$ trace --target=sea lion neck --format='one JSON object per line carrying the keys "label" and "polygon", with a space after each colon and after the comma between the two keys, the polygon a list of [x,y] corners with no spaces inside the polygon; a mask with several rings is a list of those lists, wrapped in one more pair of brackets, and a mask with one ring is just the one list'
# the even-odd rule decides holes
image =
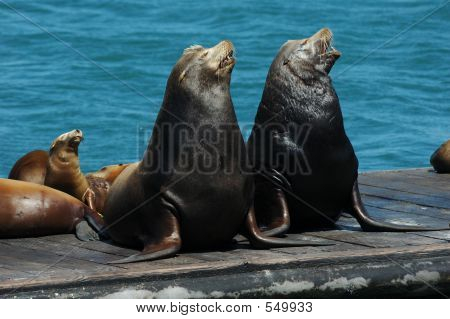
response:
{"label": "sea lion neck", "polygon": [[330,78],[326,75],[321,75],[314,78],[302,79],[291,73],[286,72],[286,69],[284,73],[278,72],[270,72],[267,78],[260,104],[261,111],[267,116],[285,124],[292,123],[308,123],[320,126],[328,127],[327,131],[342,130],[342,114],[337,95],[332,85]]}
{"label": "sea lion neck", "polygon": [[58,189],[64,189],[69,194],[81,200],[84,193],[89,186],[88,182],[81,170],[78,156],[74,155],[76,153],[68,153],[63,150],[58,150],[51,153],[49,158],[44,185]]}
{"label": "sea lion neck", "polygon": [[[173,120],[195,126],[197,123],[201,123],[208,121],[212,124],[225,121],[235,121],[236,118],[230,94],[230,89],[228,83],[209,83],[203,87],[199,87],[194,90],[188,90],[185,88],[175,87],[170,89],[166,95],[162,105],[161,113],[167,113],[166,115],[172,116]],[[158,125],[167,120],[166,117],[159,117],[154,125]]]}

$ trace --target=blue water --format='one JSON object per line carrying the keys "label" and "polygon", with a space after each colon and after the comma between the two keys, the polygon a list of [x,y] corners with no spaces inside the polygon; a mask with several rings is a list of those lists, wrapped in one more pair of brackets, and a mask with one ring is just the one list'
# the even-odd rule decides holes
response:
{"label": "blue water", "polygon": [[[347,131],[359,157],[361,170],[387,169],[426,166],[431,152],[450,135],[450,4],[421,21],[423,17],[444,2],[440,1],[284,1],[277,3],[273,1],[151,1],[147,0],[107,1],[23,1],[0,0],[0,176],[6,176],[17,158],[32,149],[47,149],[54,138],[61,133],[77,128],[84,130],[85,140],[79,149],[83,171],[90,171],[111,163],[135,161],[141,156],[164,93],[167,76],[184,48],[192,44],[211,46],[223,39],[232,39],[237,49],[238,62],[232,75],[232,97],[244,134],[248,135],[261,95],[268,68],[280,45],[289,39],[304,38],[325,25],[335,32],[335,45],[343,54],[331,73],[341,102]],[[79,54],[40,29],[37,24],[76,49]],[[19,11],[25,18],[4,5],[5,1]],[[399,33],[418,21],[417,25],[395,37]],[[96,63],[86,61],[80,54]],[[360,59],[370,53],[367,59]]]}

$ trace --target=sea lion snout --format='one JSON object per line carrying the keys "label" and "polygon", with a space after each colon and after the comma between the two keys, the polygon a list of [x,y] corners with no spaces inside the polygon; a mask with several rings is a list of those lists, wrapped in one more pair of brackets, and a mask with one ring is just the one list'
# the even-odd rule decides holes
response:
{"label": "sea lion snout", "polygon": [[214,62],[215,66],[218,70],[225,69],[231,69],[234,65],[236,61],[234,55],[235,50],[234,46],[232,42],[228,40],[224,40],[208,50],[211,52],[211,60]]}
{"label": "sea lion snout", "polygon": [[[219,82],[226,86],[229,85],[230,77],[231,73],[236,62],[234,55],[235,49],[233,43],[228,40],[223,40],[211,48],[206,48],[200,45],[193,45],[185,49],[183,54],[172,71],[168,83],[173,86],[177,83],[182,85],[176,89],[186,89],[186,92],[196,92],[198,89],[198,83],[209,83],[212,81]],[[177,78],[176,82],[172,82],[170,78]]]}
{"label": "sea lion snout", "polygon": [[76,129],[62,135],[58,138],[61,142],[76,143],[80,143],[84,138],[82,130]]}
{"label": "sea lion snout", "polygon": [[69,132],[62,134],[54,140],[50,148],[50,153],[58,145],[62,146],[63,145],[68,146],[76,149],[84,138],[82,130],[76,129]]}
{"label": "sea lion snout", "polygon": [[332,46],[333,34],[331,30],[327,28],[322,28],[310,37],[305,39],[288,41],[282,48],[279,55],[279,61],[278,65],[287,67],[298,76],[307,78],[313,76],[314,73],[318,72],[328,74],[335,62],[342,54]]}
{"label": "sea lion snout", "polygon": [[83,133],[81,130],[77,129],[70,132],[68,137],[69,139],[69,144],[79,144],[84,138]]}
{"label": "sea lion snout", "polygon": [[328,28],[322,28],[307,40],[307,44],[309,44],[310,48],[319,59],[315,64],[323,67],[324,71],[329,72],[336,61],[342,54],[332,46],[333,35],[332,31]]}

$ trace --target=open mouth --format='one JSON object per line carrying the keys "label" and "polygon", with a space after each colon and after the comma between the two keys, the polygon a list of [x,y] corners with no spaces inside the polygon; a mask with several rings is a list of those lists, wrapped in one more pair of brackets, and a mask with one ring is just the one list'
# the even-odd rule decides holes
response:
{"label": "open mouth", "polygon": [[219,66],[220,69],[225,68],[229,66],[234,65],[235,61],[235,59],[233,55],[234,54],[234,50],[232,49],[230,49],[227,53],[225,57],[221,59]]}
{"label": "open mouth", "polygon": [[333,47],[332,44],[333,39],[333,35],[329,29],[324,29],[320,31],[319,32],[319,43],[320,47],[319,54],[321,56],[329,57],[330,56],[340,56],[340,52]]}
{"label": "open mouth", "polygon": [[81,142],[83,139],[83,137],[81,136],[76,136],[72,138],[71,139],[69,142],[69,146],[73,147],[74,146],[78,146]]}

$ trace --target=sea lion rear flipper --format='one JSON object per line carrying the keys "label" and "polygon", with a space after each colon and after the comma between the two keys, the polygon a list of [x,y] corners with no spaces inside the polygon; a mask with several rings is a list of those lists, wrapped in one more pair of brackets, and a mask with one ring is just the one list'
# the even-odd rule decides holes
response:
{"label": "sea lion rear flipper", "polygon": [[156,246],[151,244],[151,248],[145,248],[141,253],[130,256],[126,258],[114,261],[108,262],[108,264],[117,264],[130,263],[142,261],[147,261],[159,259],[169,257],[174,255],[180,250],[180,246],[174,243],[169,244],[163,242]]}
{"label": "sea lion rear flipper", "polygon": [[78,239],[82,241],[92,241],[99,240],[99,236],[97,232],[85,221],[84,220],[80,222],[76,225],[76,227],[75,232]]}
{"label": "sea lion rear flipper", "polygon": [[176,217],[170,212],[168,217],[165,221],[166,228],[164,237],[159,242],[155,242],[155,238],[147,243],[144,243],[144,249],[139,253],[126,258],[110,262],[107,263],[112,264],[116,264],[129,263],[143,261],[147,261],[169,257],[174,255],[181,249],[181,245],[180,228],[179,223]]}
{"label": "sea lion rear flipper", "polygon": [[361,227],[364,231],[373,232],[398,232],[421,231],[432,231],[449,230],[450,228],[430,228],[418,226],[402,225],[398,225],[376,221],[371,218],[365,208],[361,198],[357,181],[355,181],[352,192],[351,197],[351,206],[348,212],[355,218],[356,218]]}
{"label": "sea lion rear flipper", "polygon": [[283,238],[269,237],[262,233],[258,227],[255,216],[254,208],[251,206],[247,215],[245,222],[244,228],[241,232],[243,236],[244,236],[249,240],[252,247],[260,249],[282,247],[291,247],[314,246],[328,246],[334,244],[328,243],[317,242],[311,241],[291,240]]}

